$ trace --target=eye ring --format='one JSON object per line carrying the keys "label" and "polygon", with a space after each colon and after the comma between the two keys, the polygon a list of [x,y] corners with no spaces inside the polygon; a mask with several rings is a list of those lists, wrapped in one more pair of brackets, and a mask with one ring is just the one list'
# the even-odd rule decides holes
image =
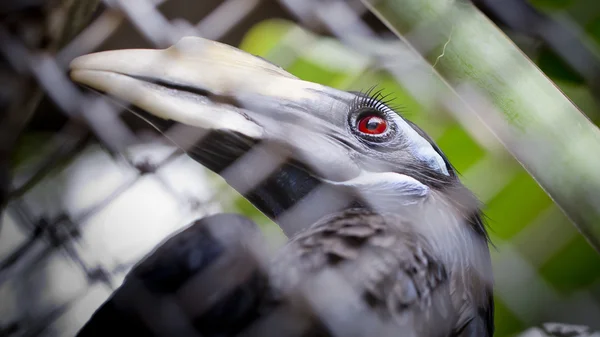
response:
{"label": "eye ring", "polygon": [[368,114],[364,114],[357,119],[357,130],[363,134],[374,135],[380,135],[385,133],[389,128],[387,120],[378,114],[370,113]]}
{"label": "eye ring", "polygon": [[351,114],[353,116],[349,118],[350,126],[353,132],[358,138],[371,144],[385,142],[389,141],[396,132],[396,126],[391,116],[386,112],[380,111],[370,108],[363,108]]}

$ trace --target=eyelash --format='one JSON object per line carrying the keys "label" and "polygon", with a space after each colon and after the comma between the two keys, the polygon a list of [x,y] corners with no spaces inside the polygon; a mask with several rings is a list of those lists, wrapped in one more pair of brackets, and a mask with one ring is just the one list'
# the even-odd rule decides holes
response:
{"label": "eyelash", "polygon": [[396,112],[397,107],[389,104],[395,99],[388,94],[384,94],[382,89],[376,90],[377,84],[367,90],[359,92],[351,104],[348,122],[353,130],[357,130],[357,123],[361,116],[370,115],[378,115],[387,121],[389,130],[380,135],[370,135],[363,133],[357,133],[360,139],[368,142],[369,146],[377,146],[377,143],[385,142],[394,138],[397,133],[397,126],[395,122],[395,117],[399,117]]}
{"label": "eyelash", "polygon": [[365,91],[361,91],[356,97],[353,101],[351,107],[351,111],[355,111],[371,109],[382,114],[386,118],[388,113],[394,113],[397,107],[388,105],[396,98],[391,96],[390,94],[383,94],[383,89],[376,90],[377,84]]}

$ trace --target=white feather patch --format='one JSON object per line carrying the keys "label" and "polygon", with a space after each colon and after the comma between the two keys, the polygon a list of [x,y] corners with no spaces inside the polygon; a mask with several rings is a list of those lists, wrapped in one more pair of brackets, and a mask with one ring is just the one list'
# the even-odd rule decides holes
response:
{"label": "white feather patch", "polygon": [[408,150],[411,154],[431,168],[446,175],[449,175],[445,162],[442,157],[438,154],[430,143],[426,139],[421,136],[407,123],[399,116],[395,116],[396,124],[400,127],[401,131],[407,138],[409,142]]}
{"label": "white feather patch", "polygon": [[330,184],[354,188],[369,201],[376,203],[379,201],[393,201],[404,204],[411,204],[417,202],[427,196],[431,189],[417,180],[409,176],[392,172],[372,172],[362,171],[358,176],[350,180],[338,182],[327,180],[322,180]]}

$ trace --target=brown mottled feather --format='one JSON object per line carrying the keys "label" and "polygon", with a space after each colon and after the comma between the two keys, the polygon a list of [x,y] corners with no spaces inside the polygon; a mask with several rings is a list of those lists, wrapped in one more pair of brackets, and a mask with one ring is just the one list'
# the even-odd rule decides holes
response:
{"label": "brown mottled feather", "polygon": [[[416,324],[431,325],[431,321],[426,319],[437,316],[449,318],[445,324],[440,324],[439,329],[430,327],[416,327],[415,331],[435,332],[426,336],[450,336],[452,330],[456,314],[451,313],[448,283],[448,275],[442,264],[431,254],[432,250],[424,239],[410,229],[413,225],[397,215],[391,214],[380,215],[364,210],[350,210],[326,218],[292,238],[276,259],[271,270],[271,278],[274,288],[280,290],[284,293],[289,292],[325,269],[330,269],[339,272],[343,280],[347,281],[376,315],[384,322],[390,322],[399,328]],[[445,293],[438,297],[445,303],[432,303],[432,294],[437,291]]]}

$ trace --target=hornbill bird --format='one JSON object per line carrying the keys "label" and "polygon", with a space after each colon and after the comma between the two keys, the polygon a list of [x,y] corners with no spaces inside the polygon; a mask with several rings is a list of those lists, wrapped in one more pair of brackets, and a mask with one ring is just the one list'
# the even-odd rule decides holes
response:
{"label": "hornbill bird", "polygon": [[[440,336],[493,336],[492,274],[487,235],[478,201],[461,182],[448,160],[425,132],[392,109],[378,92],[348,92],[304,81],[265,60],[226,45],[196,37],[187,37],[165,50],[113,50],[81,56],[70,63],[72,80],[130,105],[129,109],[161,131],[184,124],[200,135],[193,140],[175,135],[173,139],[191,158],[217,173],[285,231],[291,240],[266,264],[261,263],[260,238],[254,225],[236,215],[220,215],[196,221],[188,229],[171,238],[134,269],[118,291],[92,317],[78,335],[181,335],[224,336],[245,335],[268,336]],[[178,319],[161,311],[166,298],[177,304]],[[227,291],[216,290],[213,278],[228,283]],[[246,237],[256,237],[253,245],[244,244]]]}

